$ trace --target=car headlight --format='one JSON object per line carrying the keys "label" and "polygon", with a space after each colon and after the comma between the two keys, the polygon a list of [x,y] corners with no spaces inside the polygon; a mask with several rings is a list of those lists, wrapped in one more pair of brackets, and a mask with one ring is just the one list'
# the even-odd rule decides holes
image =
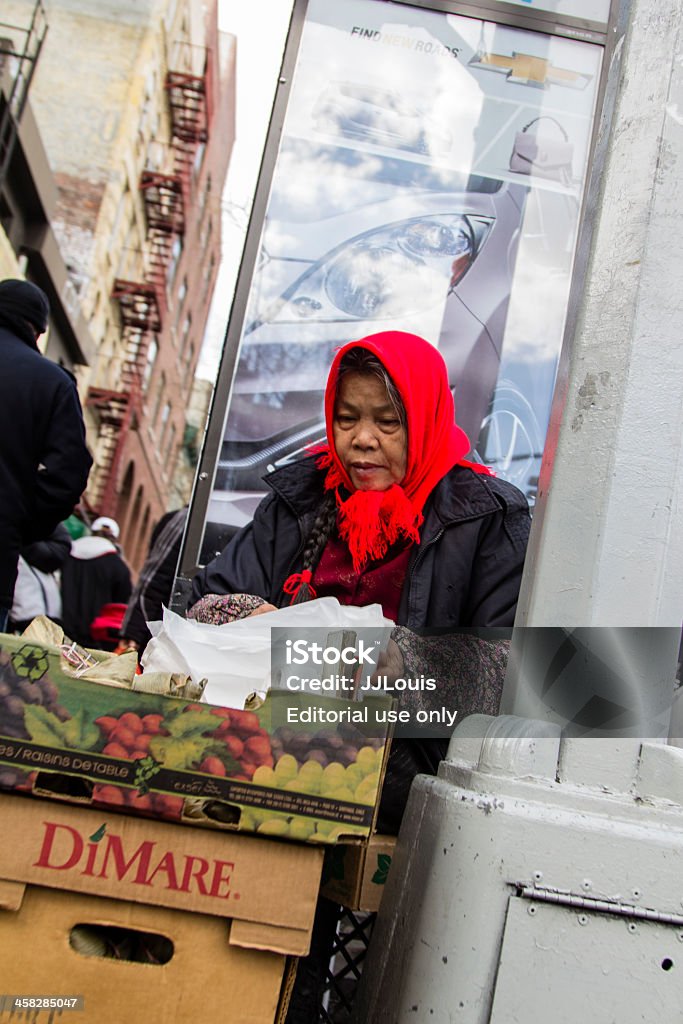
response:
{"label": "car headlight", "polygon": [[464,275],[471,266],[492,223],[490,218],[455,215],[433,215],[408,220],[385,226],[344,243],[315,264],[282,295],[279,305],[263,318],[272,323],[293,322],[304,320],[381,319],[406,316],[423,311],[443,302],[448,292]]}

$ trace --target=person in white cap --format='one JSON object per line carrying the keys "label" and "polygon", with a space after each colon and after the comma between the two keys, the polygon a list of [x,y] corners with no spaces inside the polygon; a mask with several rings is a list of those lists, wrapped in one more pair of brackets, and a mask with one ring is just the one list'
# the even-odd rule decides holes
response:
{"label": "person in white cap", "polygon": [[91,534],[103,536],[115,542],[119,539],[120,531],[118,523],[112,518],[102,516],[95,519],[91,526]]}
{"label": "person in white cap", "polygon": [[66,636],[85,647],[97,647],[101,645],[92,637],[91,624],[105,605],[115,603],[126,605],[130,596],[132,587],[130,572],[115,543],[120,534],[119,524],[113,519],[108,517],[98,517],[91,525],[91,534],[73,541],[70,554],[62,568],[62,622]]}

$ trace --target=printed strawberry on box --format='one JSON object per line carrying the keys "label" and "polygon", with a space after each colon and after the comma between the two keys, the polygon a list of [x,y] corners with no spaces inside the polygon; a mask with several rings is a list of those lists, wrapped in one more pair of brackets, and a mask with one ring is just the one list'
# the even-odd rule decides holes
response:
{"label": "printed strawberry on box", "polygon": [[360,841],[371,834],[387,757],[390,699],[373,696],[359,702],[272,690],[257,710],[228,708],[93,683],[64,674],[58,649],[28,643],[20,637],[0,635],[0,788],[192,824],[252,832],[310,842]]}

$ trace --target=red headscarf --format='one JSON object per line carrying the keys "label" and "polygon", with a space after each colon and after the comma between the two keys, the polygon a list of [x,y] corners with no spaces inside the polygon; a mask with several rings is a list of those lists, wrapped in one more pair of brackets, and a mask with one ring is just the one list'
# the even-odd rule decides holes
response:
{"label": "red headscarf", "polygon": [[[465,464],[480,472],[489,473],[487,468],[464,461],[471,446],[467,434],[455,423],[455,410],[445,362],[436,348],[421,337],[401,331],[385,331],[347,344],[337,351],[329,373],[325,395],[325,411],[328,442],[317,465],[327,469],[325,489],[337,491],[339,532],[348,544],[356,571],[361,571],[368,559],[381,558],[389,546],[401,537],[418,542],[424,504],[437,483],[455,464]],[[395,484],[385,491],[356,491],[335,451],[333,427],[339,365],[345,354],[355,348],[368,349],[382,362],[399,393],[405,409],[408,446],[405,476],[400,484]],[[338,490],[342,485],[350,495],[345,500]]]}

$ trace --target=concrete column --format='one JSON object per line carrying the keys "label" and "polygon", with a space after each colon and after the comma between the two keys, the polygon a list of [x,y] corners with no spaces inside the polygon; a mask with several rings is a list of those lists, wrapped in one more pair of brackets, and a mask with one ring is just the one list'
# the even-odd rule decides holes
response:
{"label": "concrete column", "polygon": [[575,758],[577,741],[519,728],[520,720],[500,718],[479,723],[484,740],[456,732],[438,777],[419,776],[413,786],[354,1007],[354,1024],[597,1024],[658,1024],[679,1019],[683,996],[683,973],[679,966],[683,929],[683,889],[679,864],[683,830],[683,749],[644,743],[634,759],[630,745],[598,740],[582,741],[593,750],[593,762]]}

